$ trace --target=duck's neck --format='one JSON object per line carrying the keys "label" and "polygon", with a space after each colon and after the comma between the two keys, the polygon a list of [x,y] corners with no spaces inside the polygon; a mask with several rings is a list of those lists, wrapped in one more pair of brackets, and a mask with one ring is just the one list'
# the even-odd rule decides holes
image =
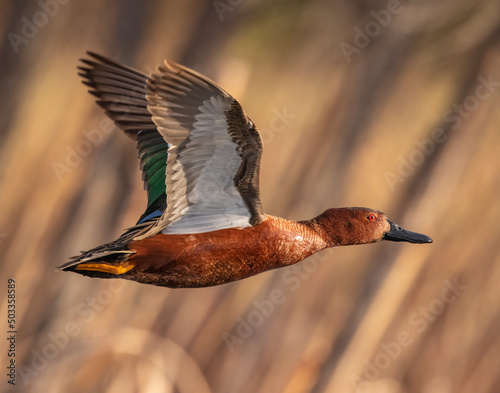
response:
{"label": "duck's neck", "polygon": [[336,208],[328,210],[316,217],[312,219],[300,222],[315,231],[325,242],[328,246],[326,247],[344,246],[348,245],[359,244],[359,236],[353,229],[348,219],[349,213],[349,208]]}

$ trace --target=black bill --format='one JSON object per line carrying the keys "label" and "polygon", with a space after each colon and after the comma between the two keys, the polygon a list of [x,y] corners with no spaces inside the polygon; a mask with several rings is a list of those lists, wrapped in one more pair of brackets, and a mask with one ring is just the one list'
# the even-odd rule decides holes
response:
{"label": "black bill", "polygon": [[401,228],[394,223],[388,220],[390,224],[390,230],[384,235],[383,239],[391,241],[403,241],[413,243],[432,243],[433,241],[431,238],[423,234],[418,233],[409,231]]}

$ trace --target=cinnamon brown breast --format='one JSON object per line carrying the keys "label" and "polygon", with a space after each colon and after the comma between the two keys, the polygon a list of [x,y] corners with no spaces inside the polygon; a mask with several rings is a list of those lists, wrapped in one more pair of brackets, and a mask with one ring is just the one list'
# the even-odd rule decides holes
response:
{"label": "cinnamon brown breast", "polygon": [[240,229],[234,228],[205,233],[189,235],[169,235],[159,234],[150,238],[131,242],[128,248],[136,252],[129,260],[134,263],[135,267],[120,277],[141,282],[170,287],[202,287],[222,284],[251,276],[272,269],[293,264],[325,248],[327,244],[312,228],[300,223],[268,215],[266,220],[257,226]]}

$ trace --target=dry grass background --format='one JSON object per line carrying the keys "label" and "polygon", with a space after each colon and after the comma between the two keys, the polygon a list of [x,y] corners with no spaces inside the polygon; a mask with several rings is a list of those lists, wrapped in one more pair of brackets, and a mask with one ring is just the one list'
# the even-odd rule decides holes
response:
{"label": "dry grass background", "polygon": [[[1,322],[5,332],[7,278],[17,282],[17,385],[11,388],[4,373],[8,362],[6,340],[2,339],[2,391],[37,392],[371,392],[482,393],[500,391],[500,261],[499,244],[500,222],[500,3],[495,0],[401,1],[387,26],[377,29],[372,11],[386,10],[398,1],[208,1],[112,1],[44,0],[4,2],[0,5],[1,55],[0,70],[0,194]],[[195,290],[174,290],[121,281],[90,279],[72,273],[54,273],[52,269],[80,251],[113,239],[138,218],[146,204],[134,144],[116,129],[110,130],[101,111],[76,76],[77,61],[89,48],[142,70],[150,70],[167,57],[210,76],[238,98],[263,133],[265,144],[261,183],[264,207],[268,213],[303,220],[334,206],[368,206],[384,211],[401,226],[433,236],[433,245],[384,243],[328,250],[294,268],[278,270],[224,286]],[[342,42],[354,45],[355,27],[369,28],[375,37],[347,61],[341,50]],[[40,26],[35,34],[12,46],[13,33],[22,36],[25,23],[34,19]],[[417,143],[430,138],[437,127],[445,131],[431,152],[422,153]],[[262,311],[273,297],[278,289],[282,302]],[[85,154],[69,162],[68,151],[80,148]],[[40,3],[60,4],[49,16]],[[480,77],[494,81],[488,88],[479,87]],[[386,176],[405,171],[396,184]],[[89,130],[94,130],[94,143],[88,142]],[[59,164],[67,166],[64,172],[54,169]],[[403,168],[402,159],[415,162]],[[289,115],[284,122],[276,113]]]}

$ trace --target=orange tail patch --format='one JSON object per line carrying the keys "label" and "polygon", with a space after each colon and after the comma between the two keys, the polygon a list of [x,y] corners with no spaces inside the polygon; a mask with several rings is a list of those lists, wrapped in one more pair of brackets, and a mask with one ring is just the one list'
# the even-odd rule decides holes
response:
{"label": "orange tail patch", "polygon": [[135,263],[126,261],[128,262],[123,262],[118,265],[112,265],[100,263],[83,263],[76,266],[74,270],[81,270],[94,271],[119,275],[123,274],[129,271],[135,267]]}

